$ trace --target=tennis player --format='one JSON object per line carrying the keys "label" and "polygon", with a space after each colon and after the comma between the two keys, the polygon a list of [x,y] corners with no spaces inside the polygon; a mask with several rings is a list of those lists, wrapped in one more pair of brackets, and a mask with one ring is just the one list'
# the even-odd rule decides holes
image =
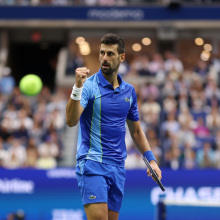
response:
{"label": "tennis player", "polygon": [[[78,185],[81,192],[84,207],[88,220],[118,220],[124,192],[125,176],[125,170],[124,165],[127,154],[125,143],[125,134],[126,130],[125,126],[126,120],[133,140],[139,150],[148,160],[160,179],[161,179],[161,171],[158,166],[145,135],[140,126],[137,105],[137,98],[134,87],[124,81],[118,73],[119,66],[125,59],[125,48],[124,41],[120,36],[110,33],[102,37],[99,54],[99,59],[101,67],[97,73],[88,78],[87,77],[90,70],[85,67],[76,69],[76,81],[66,107],[66,122],[69,127],[74,127],[80,120],[77,149],[77,163],[76,170]],[[147,170],[149,177],[150,172]]]}

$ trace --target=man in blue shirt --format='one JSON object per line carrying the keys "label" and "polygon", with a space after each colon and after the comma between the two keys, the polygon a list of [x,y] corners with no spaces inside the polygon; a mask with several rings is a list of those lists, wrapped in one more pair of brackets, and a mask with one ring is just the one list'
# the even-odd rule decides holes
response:
{"label": "man in blue shirt", "polygon": [[[81,192],[84,207],[88,220],[117,220],[118,218],[124,192],[125,174],[125,170],[124,165],[127,153],[125,143],[125,134],[126,130],[125,125],[127,123],[133,140],[139,150],[148,160],[160,179],[162,178],[160,170],[153,155],[145,135],[140,126],[137,105],[137,97],[133,86],[123,81],[118,72],[119,66],[125,59],[125,48],[123,39],[117,35],[111,33],[102,37],[99,55],[99,59],[101,68],[97,73],[88,78],[89,69],[85,67],[76,69],[76,82],[66,108],[66,124],[71,127],[76,125],[80,119],[77,149],[77,165],[76,170],[78,185]],[[149,169],[147,172],[150,177]]]}

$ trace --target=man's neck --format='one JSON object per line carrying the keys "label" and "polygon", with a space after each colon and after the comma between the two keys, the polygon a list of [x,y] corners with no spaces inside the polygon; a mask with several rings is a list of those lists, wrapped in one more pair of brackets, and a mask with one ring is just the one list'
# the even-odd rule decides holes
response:
{"label": "man's neck", "polygon": [[119,88],[118,76],[117,72],[114,73],[110,75],[107,75],[103,74],[106,79],[109,83],[110,84],[112,85],[115,90],[118,86]]}

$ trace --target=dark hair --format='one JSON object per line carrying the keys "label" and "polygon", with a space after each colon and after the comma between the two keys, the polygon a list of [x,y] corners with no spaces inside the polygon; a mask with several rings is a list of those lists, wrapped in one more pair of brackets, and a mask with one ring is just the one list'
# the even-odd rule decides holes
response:
{"label": "dark hair", "polygon": [[101,44],[110,45],[117,44],[118,46],[118,53],[120,54],[125,53],[125,44],[123,39],[119,36],[113,33],[109,33],[105,35],[101,38]]}

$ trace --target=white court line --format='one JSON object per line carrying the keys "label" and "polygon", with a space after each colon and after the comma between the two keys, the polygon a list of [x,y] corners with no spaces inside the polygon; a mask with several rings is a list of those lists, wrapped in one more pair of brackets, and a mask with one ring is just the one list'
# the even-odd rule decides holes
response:
{"label": "white court line", "polygon": [[172,200],[164,199],[164,204],[168,205],[181,206],[195,206],[210,207],[220,207],[220,202],[204,201],[197,200],[195,201],[188,201]]}

